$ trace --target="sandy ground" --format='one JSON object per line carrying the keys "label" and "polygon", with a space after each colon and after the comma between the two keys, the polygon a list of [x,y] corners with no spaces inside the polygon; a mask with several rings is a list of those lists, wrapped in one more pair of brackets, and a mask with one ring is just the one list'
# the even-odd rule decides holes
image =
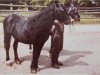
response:
{"label": "sandy ground", "polygon": [[[59,69],[55,69],[50,66],[51,61],[49,57],[49,53],[48,52],[50,48],[50,37],[49,39],[45,44],[43,49],[41,53],[41,55],[39,59],[39,66],[41,70],[41,71],[36,74],[37,75],[100,75],[100,25],[75,25],[75,27],[71,29],[69,29],[69,26],[65,26],[64,41],[64,48],[60,54],[59,60],[65,64]],[[29,45],[24,44],[20,43],[19,42],[18,52],[20,59],[22,59],[24,60],[21,65],[12,64],[14,65],[11,67],[7,66],[5,63],[5,52],[3,44],[3,31],[2,22],[0,25],[0,75],[33,75],[30,72],[30,66],[32,58],[32,54],[29,53]],[[12,62],[14,57],[12,46],[12,43],[11,42],[10,55]]]}

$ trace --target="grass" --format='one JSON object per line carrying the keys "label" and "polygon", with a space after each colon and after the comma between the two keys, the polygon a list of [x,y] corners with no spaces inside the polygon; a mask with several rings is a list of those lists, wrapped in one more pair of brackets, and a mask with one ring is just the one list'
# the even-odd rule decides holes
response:
{"label": "grass", "polygon": [[99,19],[94,18],[96,19],[82,19],[80,20],[80,24],[100,24],[100,19],[98,18]]}
{"label": "grass", "polygon": [[5,17],[1,17],[0,15],[0,23],[3,22],[3,21]]}
{"label": "grass", "polygon": [[[98,17],[91,15],[81,15],[80,24],[100,24],[100,17]],[[26,16],[26,15],[28,16],[33,13],[18,13],[24,16]],[[0,16],[0,23],[2,23],[5,17],[4,16]],[[2,15],[1,13],[0,15]],[[86,18],[87,18],[87,19],[86,20]]]}

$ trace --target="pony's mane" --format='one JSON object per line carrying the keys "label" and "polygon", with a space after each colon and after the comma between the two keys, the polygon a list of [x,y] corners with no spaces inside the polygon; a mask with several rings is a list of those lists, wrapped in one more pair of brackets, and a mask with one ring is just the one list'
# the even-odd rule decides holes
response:
{"label": "pony's mane", "polygon": [[32,22],[30,23],[37,21],[41,18],[41,15],[44,19],[45,17],[46,19],[47,15],[51,15],[51,13],[49,13],[55,9],[53,4],[50,4],[49,6],[41,10],[41,12],[37,13],[39,14],[33,15],[28,17],[29,22]]}

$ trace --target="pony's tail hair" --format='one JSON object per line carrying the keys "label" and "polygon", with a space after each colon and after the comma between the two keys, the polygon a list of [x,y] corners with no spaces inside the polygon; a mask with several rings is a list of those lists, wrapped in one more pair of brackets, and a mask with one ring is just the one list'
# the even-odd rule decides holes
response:
{"label": "pony's tail hair", "polygon": [[10,46],[11,36],[9,30],[9,26],[7,20],[7,18],[5,18],[3,22],[3,26],[4,34],[4,46],[6,50],[9,50]]}

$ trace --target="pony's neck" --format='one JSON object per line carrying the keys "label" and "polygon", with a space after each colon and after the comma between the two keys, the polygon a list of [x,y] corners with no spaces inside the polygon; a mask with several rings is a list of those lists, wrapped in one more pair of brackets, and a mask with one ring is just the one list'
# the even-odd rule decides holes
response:
{"label": "pony's neck", "polygon": [[[30,16],[28,20],[28,27],[32,29],[33,30],[39,30],[37,29],[44,30],[50,31],[52,27],[53,23],[54,25],[55,15],[55,7],[52,3],[51,5],[41,11],[38,15],[34,16]],[[42,29],[40,29],[40,28],[41,28]]]}
{"label": "pony's neck", "polygon": [[[46,8],[42,11],[35,17],[34,17],[30,20],[35,23],[39,25],[39,27],[45,27],[43,26],[51,28],[54,23],[55,17],[55,7],[52,5]],[[34,21],[35,19],[35,22]]]}
{"label": "pony's neck", "polygon": [[[43,10],[44,11],[40,13],[42,13],[40,19],[38,19],[42,22],[43,20],[44,24],[46,23],[48,25],[53,25],[54,24],[55,16],[55,9],[53,5],[49,6],[47,9]],[[49,8],[49,9],[48,10],[48,8]]]}

